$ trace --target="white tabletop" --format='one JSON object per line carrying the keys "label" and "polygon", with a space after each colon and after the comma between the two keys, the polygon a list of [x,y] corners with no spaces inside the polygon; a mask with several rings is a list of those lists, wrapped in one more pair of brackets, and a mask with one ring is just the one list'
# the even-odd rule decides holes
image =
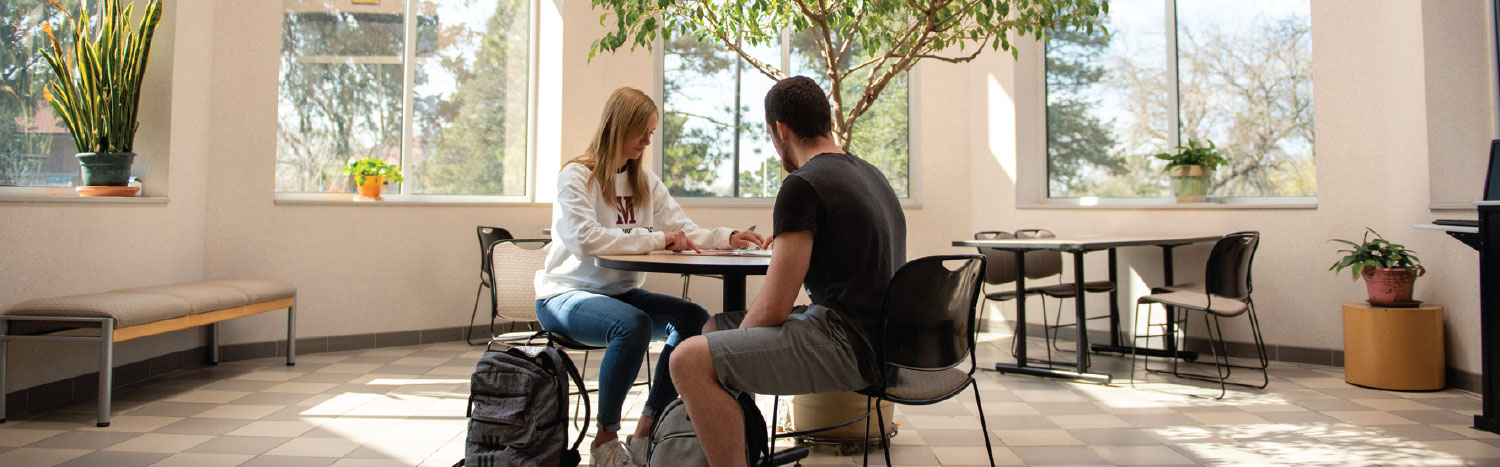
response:
{"label": "white tabletop", "polygon": [[1219,240],[1220,236],[1180,235],[1081,235],[1047,238],[973,240],[953,241],[952,246],[1015,249],[1097,250],[1120,247],[1162,245],[1179,245]]}

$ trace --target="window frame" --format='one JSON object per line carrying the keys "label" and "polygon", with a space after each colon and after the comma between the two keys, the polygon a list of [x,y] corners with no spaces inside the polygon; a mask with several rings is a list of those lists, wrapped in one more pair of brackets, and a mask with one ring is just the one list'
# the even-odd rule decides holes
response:
{"label": "window frame", "polygon": [[[924,65],[920,62],[907,72],[908,164],[907,197],[898,198],[903,208],[920,208],[922,204],[922,166],[921,162],[922,144],[920,118],[922,70]],[[776,197],[703,197],[673,196],[681,206],[726,207],[773,207]],[[664,103],[665,65],[664,39],[657,37],[652,46],[653,66],[652,97],[658,103]],[[665,141],[659,138],[651,147],[651,170],[661,179],[663,175]],[[781,37],[782,65],[790,63],[790,46],[791,32],[784,32]],[[739,155],[737,150],[733,164],[739,168]]]}
{"label": "window frame", "polygon": [[[1048,94],[1046,55],[1049,44],[1041,39],[1037,43],[1037,52],[1031,60],[1039,71],[1037,75],[1040,92],[1035,107],[1039,118],[1037,140],[1040,151],[1039,163],[1027,173],[1040,174],[1039,182],[1027,193],[1018,193],[1017,208],[1154,209],[1316,209],[1318,196],[1222,196],[1210,194],[1205,202],[1177,203],[1170,194],[1154,197],[1051,197],[1050,156],[1048,149],[1048,128],[1047,124]],[[1165,8],[1164,31],[1171,31],[1165,35],[1165,71],[1171,79],[1167,97],[1171,103],[1173,120],[1169,126],[1171,138],[1181,144],[1181,114],[1177,8],[1178,0],[1162,0]],[[1315,140],[1313,166],[1317,166]],[[1018,190],[1023,190],[1022,185],[1017,183]]]}
{"label": "window frame", "polygon": [[[537,124],[539,68],[539,46],[540,0],[524,0],[528,6],[528,46],[526,142],[526,168],[524,193],[520,195],[449,195],[398,193],[382,193],[382,202],[356,202],[357,192],[282,192],[273,190],[275,204],[351,204],[370,205],[393,204],[442,205],[494,204],[515,205],[534,204],[537,196]],[[417,9],[421,0],[406,0],[404,13],[404,34],[402,63],[409,66],[403,66],[403,95],[401,153],[401,164],[405,165],[407,155],[411,153],[415,140],[411,138],[414,114],[414,83],[416,72],[416,45]],[[284,7],[281,21],[285,21]]]}

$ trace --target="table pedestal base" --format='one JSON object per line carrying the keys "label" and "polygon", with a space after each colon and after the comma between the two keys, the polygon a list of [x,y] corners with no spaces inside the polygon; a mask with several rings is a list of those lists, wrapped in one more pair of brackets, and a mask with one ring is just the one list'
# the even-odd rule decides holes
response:
{"label": "table pedestal base", "polygon": [[1023,366],[1001,363],[995,364],[995,370],[1002,373],[1070,379],[1083,380],[1105,384],[1109,384],[1112,380],[1111,376],[1107,374],[1086,373],[1082,373],[1074,371],[1035,367]]}

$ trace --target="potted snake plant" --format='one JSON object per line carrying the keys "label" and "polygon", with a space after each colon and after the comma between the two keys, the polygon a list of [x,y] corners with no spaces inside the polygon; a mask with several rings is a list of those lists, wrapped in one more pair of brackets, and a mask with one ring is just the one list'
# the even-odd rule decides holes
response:
{"label": "potted snake plant", "polygon": [[1397,306],[1414,304],[1412,297],[1415,280],[1426,273],[1416,254],[1402,245],[1389,242],[1371,228],[1366,227],[1366,232],[1361,242],[1357,243],[1348,240],[1334,239],[1329,241],[1345,244],[1352,248],[1338,250],[1346,255],[1328,269],[1337,273],[1349,268],[1355,281],[1365,278],[1369,302],[1376,305]]}
{"label": "potted snake plant", "polygon": [[1208,146],[1200,146],[1190,138],[1187,146],[1177,146],[1177,154],[1162,153],[1154,155],[1155,158],[1169,162],[1164,170],[1171,178],[1173,192],[1178,203],[1186,203],[1205,202],[1210,186],[1212,173],[1221,165],[1228,163],[1218,152],[1215,145],[1211,140],[1207,140]]}
{"label": "potted snake plant", "polygon": [[77,147],[83,185],[77,188],[80,194],[88,195],[96,193],[121,196],[135,196],[134,190],[90,188],[128,186],[134,156],[133,142],[139,123],[137,118],[142,82],[146,71],[152,39],[162,16],[161,0],[150,0],[136,28],[132,29],[129,24],[135,4],[121,5],[121,0],[105,0],[99,6],[97,19],[91,16],[88,2],[81,2],[76,16],[54,0],[49,0],[52,6],[63,12],[66,44],[58,38],[51,24],[42,26],[51,48],[39,50],[54,73],[54,78],[44,89],[44,96],[68,129]]}
{"label": "potted snake plant", "polygon": [[381,188],[392,182],[400,183],[404,181],[400,166],[387,163],[381,159],[371,158],[355,159],[351,158],[344,169],[344,173],[354,177],[359,194],[355,197],[355,201],[362,201],[381,200]]}

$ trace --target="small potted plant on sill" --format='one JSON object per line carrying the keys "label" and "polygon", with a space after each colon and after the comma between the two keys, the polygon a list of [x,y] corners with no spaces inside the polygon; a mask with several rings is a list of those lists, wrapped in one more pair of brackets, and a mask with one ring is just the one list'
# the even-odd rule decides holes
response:
{"label": "small potted plant on sill", "polygon": [[82,183],[76,190],[83,196],[135,196],[140,188],[128,186],[133,158],[133,141],[139,124],[137,117],[140,95],[154,32],[162,17],[161,0],[151,0],[141,16],[139,26],[131,30],[129,23],[135,3],[122,7],[120,0],[105,0],[99,8],[97,22],[89,14],[88,2],[81,3],[76,16],[56,2],[50,4],[63,11],[70,41],[66,46],[58,39],[51,24],[43,25],[51,49],[39,50],[56,77],[44,89],[44,96],[68,129],[77,147]]}
{"label": "small potted plant on sill", "polygon": [[349,159],[343,173],[354,176],[358,191],[355,201],[382,201],[381,188],[392,182],[400,183],[404,181],[399,165],[389,164],[380,159],[372,158]]}
{"label": "small potted plant on sill", "polygon": [[1206,201],[1211,181],[1211,175],[1219,166],[1228,163],[1216,150],[1216,145],[1210,140],[1206,140],[1209,146],[1198,146],[1196,142],[1190,139],[1187,146],[1177,146],[1177,154],[1161,153],[1153,156],[1158,159],[1168,161],[1164,171],[1170,175],[1174,195],[1178,203],[1197,203]]}
{"label": "small potted plant on sill", "polygon": [[1425,268],[1421,266],[1419,258],[1410,250],[1401,245],[1388,241],[1371,228],[1367,227],[1364,237],[1360,243],[1339,239],[1330,240],[1348,245],[1353,248],[1338,250],[1346,255],[1328,269],[1340,273],[1346,268],[1350,269],[1355,281],[1362,277],[1366,280],[1369,303],[1373,305],[1388,307],[1409,307],[1419,303],[1412,300],[1414,284],[1417,278],[1425,274]]}

